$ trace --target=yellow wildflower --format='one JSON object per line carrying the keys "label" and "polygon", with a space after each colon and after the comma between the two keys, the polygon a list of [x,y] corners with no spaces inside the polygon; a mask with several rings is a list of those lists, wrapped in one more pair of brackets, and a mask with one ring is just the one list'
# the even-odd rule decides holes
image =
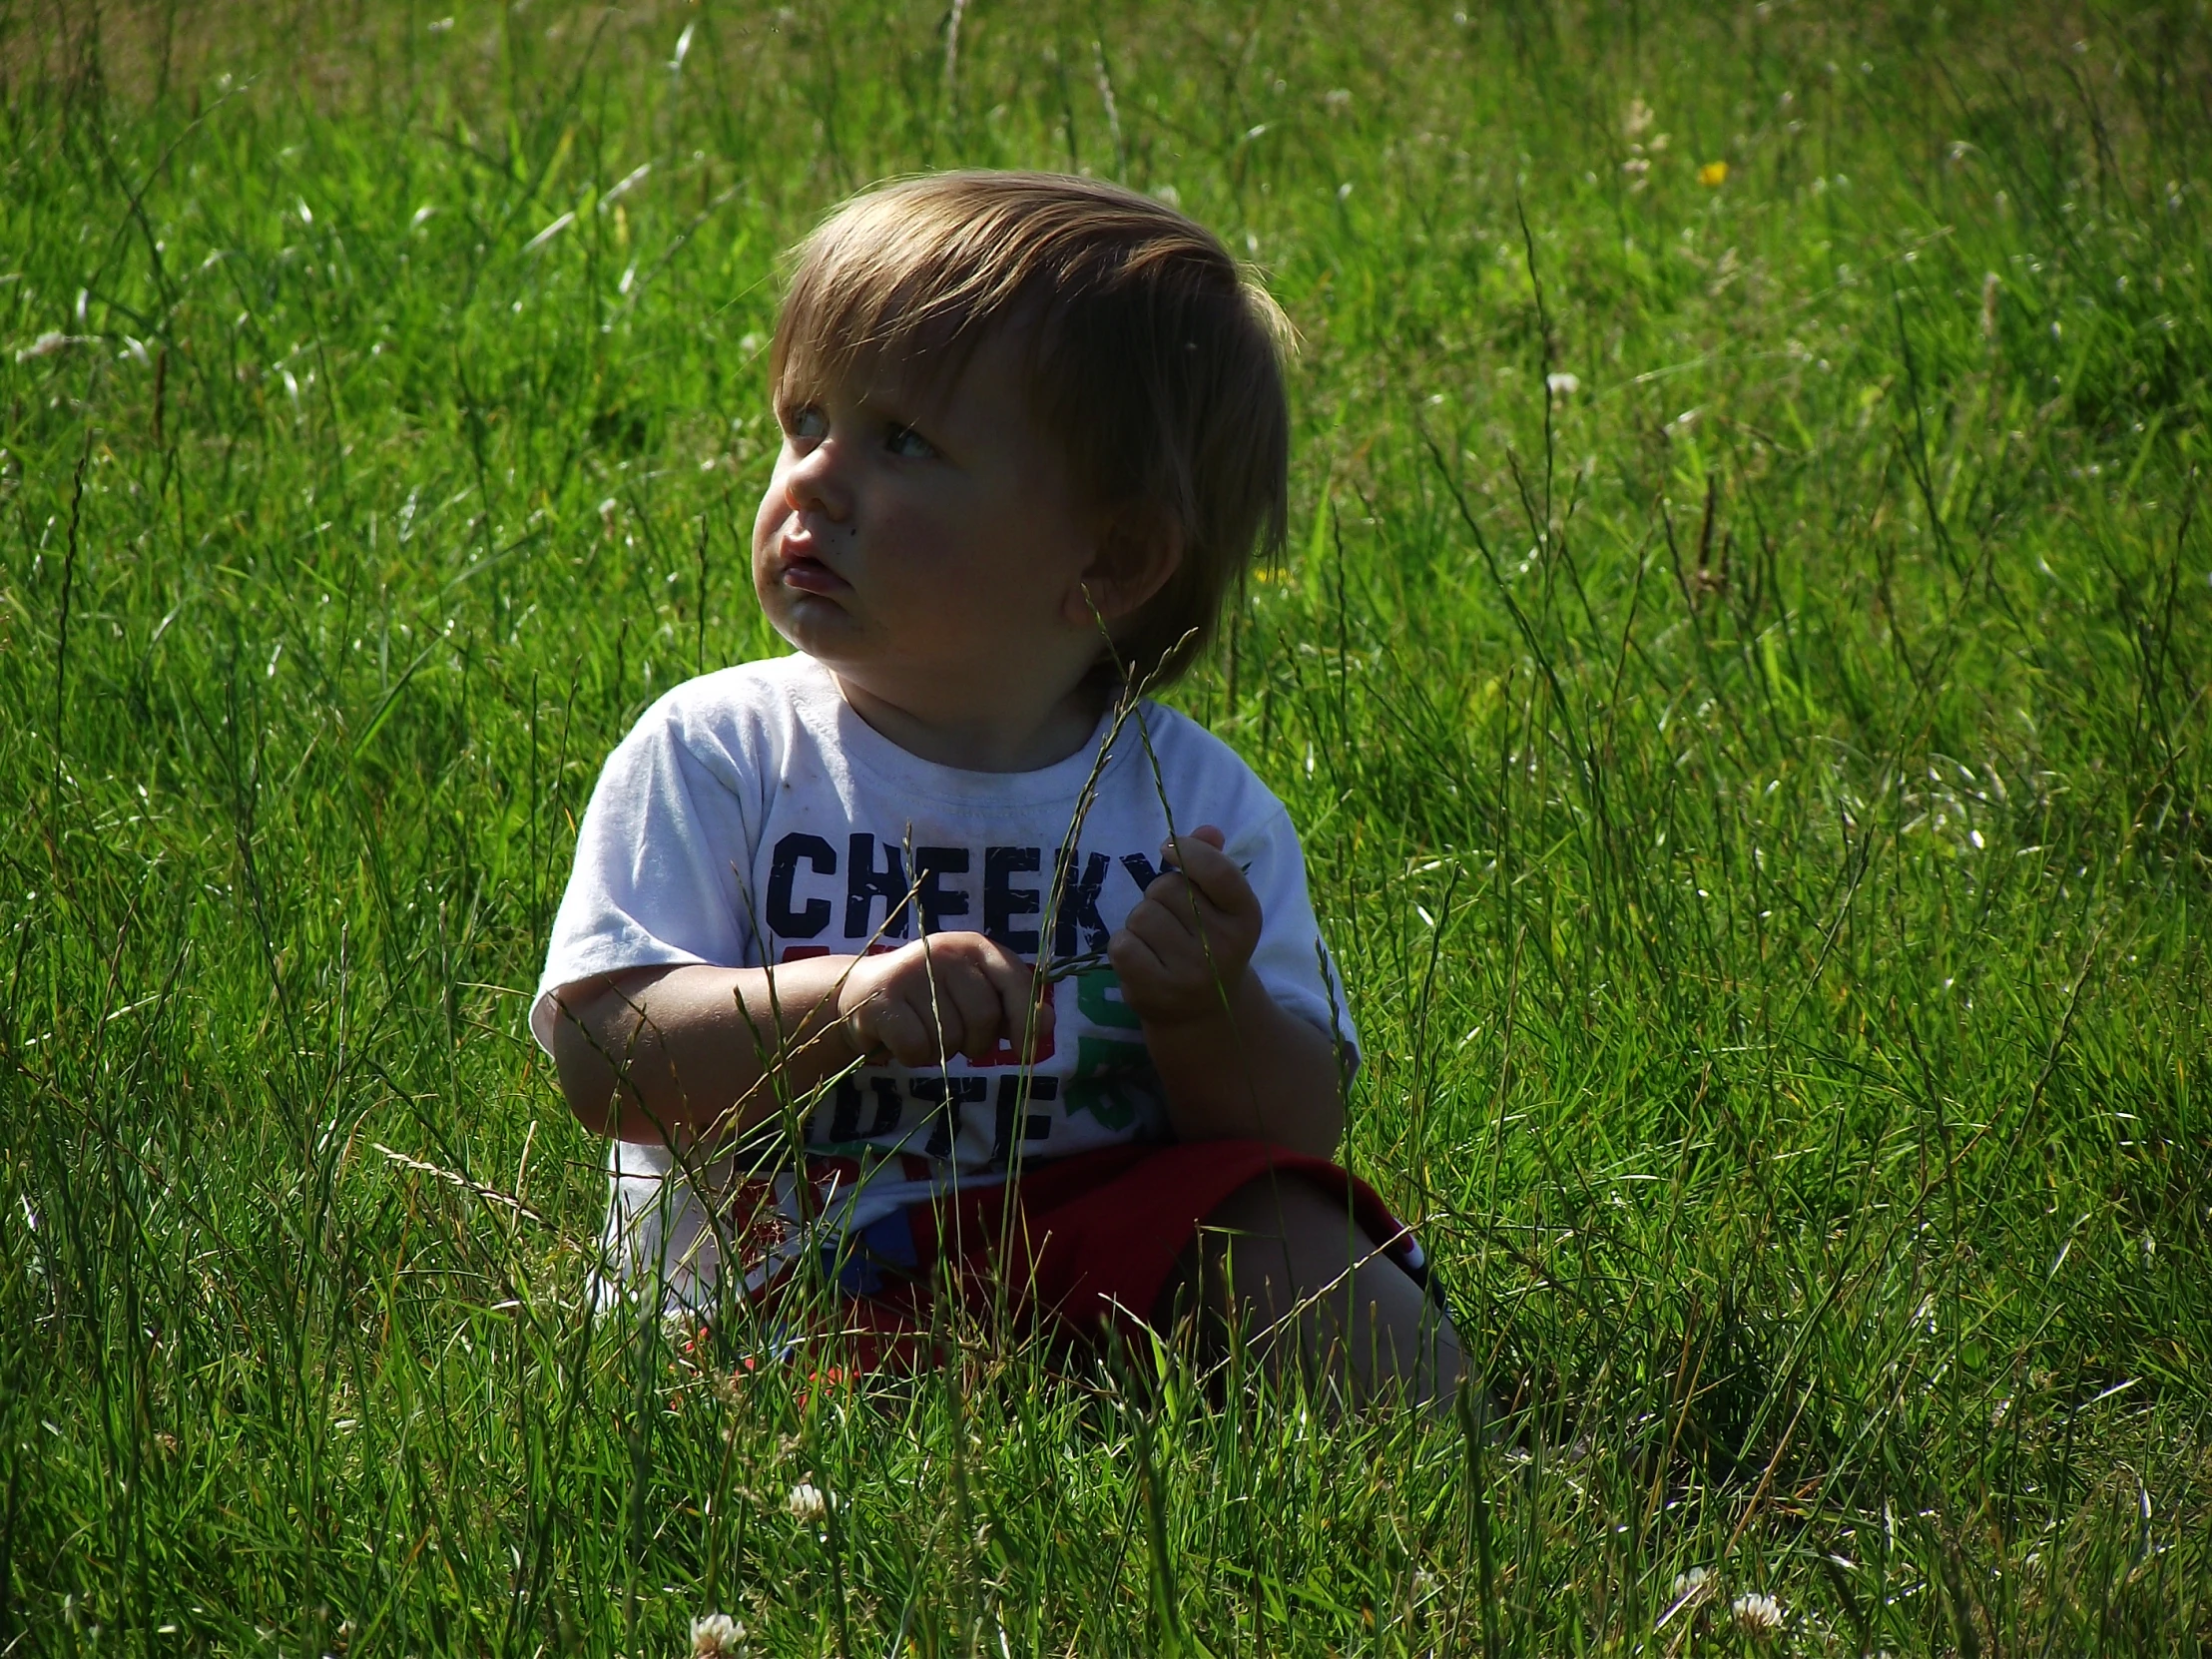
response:
{"label": "yellow wildflower", "polygon": [[1717,160],[1701,166],[1698,173],[1698,178],[1701,185],[1710,188],[1718,187],[1726,181],[1729,173],[1729,164],[1724,160]]}

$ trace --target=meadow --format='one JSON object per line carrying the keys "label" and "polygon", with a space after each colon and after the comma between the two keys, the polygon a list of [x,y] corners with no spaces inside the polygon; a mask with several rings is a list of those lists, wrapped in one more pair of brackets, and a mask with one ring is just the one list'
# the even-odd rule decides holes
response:
{"label": "meadow", "polygon": [[[2201,0],[2115,5],[1250,0],[761,4],[21,2],[0,28],[0,1653],[684,1655],[697,1616],[727,1612],[758,1654],[2188,1654],[2212,1644],[2212,549],[2203,473],[2212,454],[2212,19]],[[1177,702],[1238,748],[1291,807],[1365,1042],[1346,1155],[1421,1228],[1506,1419],[1339,1414],[1248,1377],[1052,1357],[970,1332],[956,1363],[909,1379],[754,1367],[661,1319],[591,1306],[604,1150],[569,1118],[522,1021],[598,763],[646,704],[688,674],[778,649],[751,599],[746,536],[776,437],[763,383],[782,253],[841,195],[888,174],[959,164],[1083,169],[1177,201],[1253,262],[1296,324],[1294,531]]]}

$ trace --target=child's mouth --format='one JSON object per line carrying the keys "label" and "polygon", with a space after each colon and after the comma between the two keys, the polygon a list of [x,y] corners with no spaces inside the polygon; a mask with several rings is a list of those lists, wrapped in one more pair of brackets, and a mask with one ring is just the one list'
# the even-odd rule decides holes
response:
{"label": "child's mouth", "polygon": [[805,592],[827,594],[844,590],[850,585],[818,559],[802,555],[787,554],[779,577],[785,586]]}

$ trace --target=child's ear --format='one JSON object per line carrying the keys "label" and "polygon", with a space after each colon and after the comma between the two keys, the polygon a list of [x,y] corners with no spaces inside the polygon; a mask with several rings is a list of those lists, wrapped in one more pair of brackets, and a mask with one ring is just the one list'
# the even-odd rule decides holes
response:
{"label": "child's ear", "polygon": [[1068,620],[1084,627],[1094,627],[1099,618],[1112,623],[1139,610],[1165,586],[1180,565],[1184,551],[1182,529],[1171,514],[1152,509],[1126,509],[1109,520],[1096,553],[1068,600]]}

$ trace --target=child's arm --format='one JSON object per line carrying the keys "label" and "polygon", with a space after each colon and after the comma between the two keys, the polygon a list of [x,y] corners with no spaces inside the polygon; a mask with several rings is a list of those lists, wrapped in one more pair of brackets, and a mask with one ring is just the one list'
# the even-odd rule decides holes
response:
{"label": "child's arm", "polygon": [[1261,934],[1261,906],[1240,866],[1223,851],[1224,837],[1216,828],[1204,825],[1167,849],[1175,868],[1155,879],[1108,946],[1125,1001],[1142,1019],[1148,1052],[1167,1089],[1170,1119],[1185,1140],[1237,1137],[1271,1141],[1296,1151],[1327,1157],[1335,1152],[1344,1129],[1337,1060],[1328,1034],[1279,1005],[1247,964]]}
{"label": "child's arm", "polygon": [[638,969],[563,986],[552,1047],[562,1091],[578,1120],[595,1133],[638,1142],[691,1141],[710,1134],[740,1131],[774,1115],[778,1101],[772,1071],[796,1098],[864,1056],[887,1054],[905,1066],[927,1067],[954,1053],[979,1061],[1006,1035],[1018,1044],[1032,1022],[1039,1045],[1051,1032],[1051,1002],[1036,1004],[1033,968],[981,933],[939,933],[875,956],[823,956],[761,969],[692,965]]}

